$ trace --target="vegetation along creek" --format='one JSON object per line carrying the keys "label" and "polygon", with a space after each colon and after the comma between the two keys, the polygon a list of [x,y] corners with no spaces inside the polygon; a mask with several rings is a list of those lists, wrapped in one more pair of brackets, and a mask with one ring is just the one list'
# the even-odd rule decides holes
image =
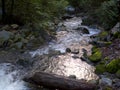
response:
{"label": "vegetation along creek", "polygon": [[120,90],[120,28],[120,15],[119,17],[120,1],[118,0],[64,0],[25,0],[27,1],[19,0],[1,0],[0,3],[0,90]]}

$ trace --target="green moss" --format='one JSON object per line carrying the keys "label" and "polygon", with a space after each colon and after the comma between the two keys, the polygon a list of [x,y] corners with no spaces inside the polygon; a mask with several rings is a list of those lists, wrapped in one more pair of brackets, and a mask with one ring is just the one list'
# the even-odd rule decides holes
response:
{"label": "green moss", "polygon": [[105,42],[105,45],[111,45],[113,43],[109,41],[110,42]]}
{"label": "green moss", "polygon": [[100,49],[96,49],[92,55],[88,57],[91,61],[96,62],[100,61],[102,56],[102,53]]}
{"label": "green moss", "polygon": [[120,77],[120,69],[116,72],[116,75],[119,79]]}
{"label": "green moss", "polygon": [[105,66],[104,64],[99,64],[98,66],[97,64],[95,71],[97,74],[101,74],[106,71]]}
{"label": "green moss", "polygon": [[112,88],[107,86],[108,87],[104,87],[106,88],[102,90],[114,90]]}
{"label": "green moss", "polygon": [[109,59],[109,57],[105,57],[104,60],[104,61],[108,61]]}
{"label": "green moss", "polygon": [[117,33],[113,34],[113,37],[116,38],[120,38],[120,32],[115,32]]}
{"label": "green moss", "polygon": [[111,61],[111,62],[106,65],[106,70],[111,73],[115,73],[120,67],[120,59],[115,59]]}
{"label": "green moss", "polygon": [[103,37],[108,35],[108,32],[106,31],[104,31],[100,33],[100,36]]}
{"label": "green moss", "polygon": [[97,50],[98,52],[99,47],[98,49],[95,45],[92,49],[92,54],[96,52]]}

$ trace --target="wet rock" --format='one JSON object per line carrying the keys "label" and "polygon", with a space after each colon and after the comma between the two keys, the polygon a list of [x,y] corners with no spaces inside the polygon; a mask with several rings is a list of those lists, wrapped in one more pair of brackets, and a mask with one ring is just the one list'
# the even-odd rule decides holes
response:
{"label": "wet rock", "polygon": [[63,16],[62,17],[63,20],[70,19],[74,17],[73,15],[66,14]]}
{"label": "wet rock", "polygon": [[106,70],[110,73],[114,73],[118,70],[119,70],[120,67],[119,62],[120,64],[120,59],[113,59],[111,62],[106,65]]}
{"label": "wet rock", "polygon": [[73,56],[72,57],[72,58],[77,59],[80,57],[75,55]]}
{"label": "wet rock", "polygon": [[32,66],[32,63],[29,59],[25,58],[19,58],[21,59],[17,60],[16,64],[20,65],[24,67],[27,67]]}
{"label": "wet rock", "polygon": [[112,84],[112,80],[108,78],[103,78],[105,77],[102,78],[99,80],[99,84],[105,86],[111,86]]}
{"label": "wet rock", "polygon": [[96,62],[100,61],[102,57],[102,53],[100,49],[96,49],[96,51],[92,53],[92,55],[88,57],[92,62]]}
{"label": "wet rock", "polygon": [[70,53],[71,51],[71,49],[70,48],[66,48],[66,52]]}
{"label": "wet rock", "polygon": [[76,76],[74,75],[70,75],[69,78],[74,79],[76,79]]}
{"label": "wet rock", "polygon": [[90,34],[89,30],[87,28],[83,27],[79,27],[75,30],[78,30],[82,32],[80,33],[86,34]]}
{"label": "wet rock", "polygon": [[70,52],[74,54],[79,54],[79,49],[74,49]]}

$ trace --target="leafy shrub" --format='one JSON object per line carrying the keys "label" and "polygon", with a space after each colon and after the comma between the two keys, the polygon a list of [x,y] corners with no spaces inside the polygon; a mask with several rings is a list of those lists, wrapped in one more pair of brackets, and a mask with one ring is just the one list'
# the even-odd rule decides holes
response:
{"label": "leafy shrub", "polygon": [[103,26],[105,27],[103,28],[109,29],[113,27],[116,23],[118,20],[118,11],[116,3],[117,3],[116,0],[109,0],[111,1],[106,1],[102,3],[103,4],[99,7],[100,8],[96,10],[96,12],[99,18],[100,22],[102,25]]}

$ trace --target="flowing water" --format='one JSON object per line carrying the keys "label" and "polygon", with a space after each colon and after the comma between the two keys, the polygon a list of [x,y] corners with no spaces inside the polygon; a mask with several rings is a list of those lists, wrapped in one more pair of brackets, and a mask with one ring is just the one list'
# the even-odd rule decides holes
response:
{"label": "flowing water", "polygon": [[[91,35],[98,34],[99,32],[99,30],[97,29],[90,28],[86,26],[82,26],[81,24],[82,22],[81,18],[74,18],[69,20],[64,21],[59,24],[59,27],[57,31],[56,40],[51,41],[48,45],[45,46],[34,51],[29,52],[31,56],[31,57],[35,57],[37,55],[41,56],[39,55],[47,54],[51,53],[51,50],[59,51],[64,54],[60,55],[59,55],[53,58],[51,61],[52,64],[43,71],[47,72],[51,72],[55,74],[66,76],[75,75],[77,79],[83,79],[87,80],[98,79],[98,76],[94,73],[94,69],[96,69],[91,65],[83,61],[79,58],[82,57],[83,53],[83,47],[86,51],[87,49],[88,54],[92,53],[91,52],[92,45],[89,44],[90,38]],[[5,64],[0,64],[0,90],[29,90],[31,89],[27,88],[25,82],[21,80],[23,76],[22,77],[21,70],[15,67],[15,66],[8,63],[3,63]],[[77,55],[76,54],[70,53],[66,53],[66,48],[70,48],[71,50],[75,50],[76,48],[81,53],[77,54],[78,58],[72,58]],[[83,27],[88,29],[90,33],[91,34],[83,34],[78,30],[74,30],[78,27]],[[53,63],[56,62],[57,60],[57,63]],[[49,68],[52,67],[54,68]]]}

